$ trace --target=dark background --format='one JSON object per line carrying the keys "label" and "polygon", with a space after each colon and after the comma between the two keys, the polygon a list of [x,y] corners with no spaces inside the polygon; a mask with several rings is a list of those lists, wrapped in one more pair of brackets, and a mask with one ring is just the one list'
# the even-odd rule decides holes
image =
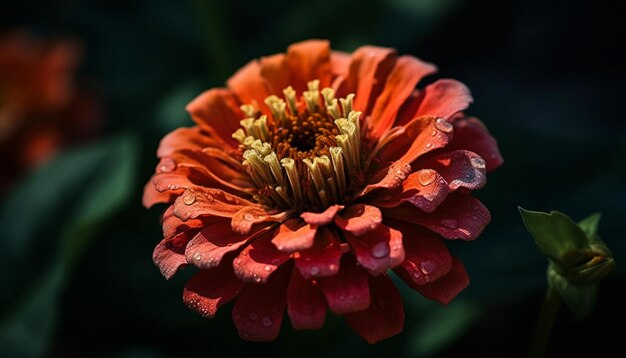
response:
{"label": "dark background", "polygon": [[[623,352],[623,335],[608,326],[620,327],[626,316],[624,305],[626,297],[626,243],[623,226],[626,212],[626,126],[622,107],[624,103],[626,6],[623,1],[538,1],[398,0],[380,1],[234,1],[109,1],[3,2],[0,8],[0,32],[23,28],[43,37],[70,36],[83,46],[83,61],[76,78],[98,95],[104,109],[105,127],[97,140],[79,147],[69,147],[49,163],[25,175],[1,200],[0,225],[2,286],[0,298],[0,356],[89,356],[158,357],[194,355],[228,356],[265,353],[276,356],[427,356],[436,355],[524,356],[545,287],[545,258],[537,251],[517,212],[517,205],[534,210],[562,210],[577,221],[596,211],[604,213],[599,232],[614,254],[619,268],[601,287],[594,315],[578,322],[564,308],[558,318],[548,355]],[[433,78],[452,77],[468,84],[476,101],[467,112],[482,119],[498,141],[506,164],[489,175],[489,184],[478,195],[492,212],[493,222],[476,242],[451,242],[451,250],[464,261],[473,283],[446,309],[404,288],[406,316],[404,333],[370,347],[339,318],[329,315],[323,330],[297,332],[285,320],[279,339],[266,345],[242,341],[237,335],[226,305],[211,322],[188,310],[181,301],[182,289],[193,269],[186,269],[169,282],[163,279],[151,261],[152,249],[161,238],[158,209],[146,210],[141,206],[142,188],[157,164],[155,153],[160,138],[174,128],[191,124],[183,106],[204,89],[223,85],[228,76],[252,58],[283,51],[290,43],[309,38],[330,38],[333,48],[350,51],[363,44],[387,46],[437,64],[441,72]]]}

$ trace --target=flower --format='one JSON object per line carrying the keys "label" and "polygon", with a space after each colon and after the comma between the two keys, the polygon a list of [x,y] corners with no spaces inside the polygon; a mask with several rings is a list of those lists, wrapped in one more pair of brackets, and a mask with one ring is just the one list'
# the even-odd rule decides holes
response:
{"label": "flower", "polygon": [[97,132],[99,124],[98,106],[90,93],[83,88],[78,88],[74,76],[80,59],[79,46],[73,41],[68,39],[48,40],[37,39],[24,30],[15,30],[0,35],[0,160],[3,164],[3,170],[0,176],[0,190],[5,190],[20,173],[41,163],[65,145],[85,140]]}
{"label": "flower", "polygon": [[496,144],[480,121],[462,114],[472,100],[468,88],[455,80],[439,80],[421,90],[414,87],[425,76],[436,72],[435,66],[411,56],[398,56],[393,49],[365,45],[351,54],[331,50],[327,41],[311,40],[291,45],[286,52],[250,62],[227,81],[227,88],[208,89],[186,107],[197,126],[177,129],[162,139],[157,154],[160,159],[154,175],[145,188],[143,202],[147,208],[157,203],[171,204],[163,214],[164,239],[156,246],[152,259],[167,279],[188,263],[200,270],[186,285],[183,296],[186,305],[210,319],[222,305],[235,300],[231,315],[241,338],[256,341],[272,340],[278,336],[285,309],[295,329],[316,329],[323,326],[327,310],[344,316],[348,324],[370,343],[398,334],[403,328],[404,314],[401,296],[388,275],[390,269],[425,297],[447,304],[470,283],[462,263],[451,256],[442,239],[475,240],[490,220],[489,211],[469,193],[485,185],[486,173],[503,163]]}

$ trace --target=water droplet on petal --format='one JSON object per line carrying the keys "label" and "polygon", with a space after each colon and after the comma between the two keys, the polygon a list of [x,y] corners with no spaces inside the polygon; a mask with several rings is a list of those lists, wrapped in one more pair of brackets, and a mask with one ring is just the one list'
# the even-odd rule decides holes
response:
{"label": "water droplet on petal", "polygon": [[427,186],[434,182],[435,181],[437,177],[437,173],[435,170],[429,169],[424,169],[419,172],[418,176],[418,180],[422,186]]}
{"label": "water droplet on petal", "polygon": [[248,221],[253,221],[254,219],[254,215],[251,213],[245,213],[244,215],[244,219]]}
{"label": "water droplet on petal", "polygon": [[271,318],[266,316],[266,317],[263,318],[262,321],[263,326],[268,327],[272,326],[274,322]]}
{"label": "water droplet on petal", "polygon": [[389,246],[387,242],[381,241],[374,245],[372,249],[372,256],[379,259],[385,257],[389,255]]}
{"label": "water droplet on petal", "polygon": [[437,132],[438,131],[433,130],[431,134],[431,136],[434,136],[432,137],[436,136]]}
{"label": "water droplet on petal", "polygon": [[445,220],[441,220],[441,225],[446,228],[449,229],[453,230],[458,228],[458,221],[455,219],[443,219]]}
{"label": "water droplet on petal", "polygon": [[486,162],[480,157],[471,157],[470,160],[471,165],[475,168],[478,169],[485,169],[486,167]]}
{"label": "water droplet on petal", "polygon": [[425,147],[428,149],[432,147],[434,145],[431,143],[427,143]]}
{"label": "water droplet on petal", "polygon": [[159,173],[167,173],[171,172],[176,169],[177,166],[175,161],[171,158],[163,158],[159,164],[158,169]]}
{"label": "water droplet on petal", "polygon": [[425,274],[424,279],[426,282],[430,282],[431,279],[430,276],[426,275]]}
{"label": "water droplet on petal", "polygon": [[249,314],[249,319],[252,320],[256,320],[258,317],[259,316],[255,313],[253,312]]}
{"label": "water droplet on petal", "polygon": [[433,271],[436,267],[436,263],[434,261],[428,260],[424,260],[420,265],[420,271],[425,275],[427,275],[433,272]]}
{"label": "water droplet on petal", "polygon": [[195,201],[196,200],[196,196],[194,194],[190,193],[186,193],[183,197],[183,200],[184,204],[188,205],[192,205]]}
{"label": "water droplet on petal", "polygon": [[241,263],[241,259],[239,258],[235,258],[233,262],[235,265],[240,265]]}
{"label": "water droplet on petal", "polygon": [[350,251],[350,246],[346,243],[341,243],[340,245],[340,249],[342,253],[346,253]]}
{"label": "water droplet on petal", "polygon": [[450,123],[444,118],[437,118],[435,122],[435,127],[439,130],[443,132],[448,133],[452,132],[454,126]]}
{"label": "water droplet on petal", "polygon": [[330,264],[328,268],[329,268],[330,271],[335,271],[337,268],[338,267],[334,264]]}
{"label": "water droplet on petal", "polygon": [[479,220],[478,219],[478,217],[474,215],[473,217],[472,215],[472,219],[475,221]]}
{"label": "water droplet on petal", "polygon": [[193,256],[193,257],[196,261],[200,261],[202,258],[202,253],[198,252],[196,252]]}
{"label": "water droplet on petal", "polygon": [[267,264],[264,268],[264,271],[269,272],[272,270],[272,267],[268,265]]}
{"label": "water droplet on petal", "polygon": [[317,266],[313,266],[312,268],[311,266],[309,273],[310,271],[310,274],[314,276],[318,274],[319,274],[320,270]]}

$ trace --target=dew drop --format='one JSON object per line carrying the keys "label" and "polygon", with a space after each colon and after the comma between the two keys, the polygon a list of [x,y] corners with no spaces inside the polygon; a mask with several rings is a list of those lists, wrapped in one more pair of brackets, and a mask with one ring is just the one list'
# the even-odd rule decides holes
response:
{"label": "dew drop", "polygon": [[435,122],[435,127],[441,131],[447,133],[448,133],[452,132],[453,128],[453,125],[443,118],[437,118]]}
{"label": "dew drop", "polygon": [[458,228],[458,221],[455,219],[443,219],[445,220],[441,220],[441,225],[446,228],[449,229],[453,230]]}
{"label": "dew drop", "polygon": [[434,129],[431,134],[431,136],[433,136],[434,137],[437,133],[436,129],[435,131]]}
{"label": "dew drop", "polygon": [[266,316],[266,317],[263,318],[262,321],[263,326],[268,327],[272,326],[274,322],[273,321],[271,318]]}
{"label": "dew drop", "polygon": [[418,180],[422,186],[427,186],[431,184],[436,180],[437,176],[437,172],[431,169],[424,169],[419,172],[418,176]]}
{"label": "dew drop", "polygon": [[202,253],[198,252],[196,252],[193,257],[196,261],[200,261],[202,258]]}
{"label": "dew drop", "polygon": [[474,215],[473,217],[472,215],[472,219],[475,221],[479,220],[478,219],[478,217]]}
{"label": "dew drop", "polygon": [[426,275],[425,274],[424,279],[426,282],[430,282],[431,280],[430,276]]}
{"label": "dew drop", "polygon": [[470,157],[470,162],[473,167],[477,169],[485,169],[486,167],[486,162],[480,157],[472,157],[471,159]]}
{"label": "dew drop", "polygon": [[267,264],[264,268],[264,271],[269,272],[272,270],[272,267],[268,265]]}
{"label": "dew drop", "polygon": [[176,169],[177,166],[175,161],[171,158],[163,158],[159,164],[158,169],[160,173],[167,173],[171,172]]}
{"label": "dew drop", "polygon": [[239,258],[235,258],[233,262],[235,265],[240,265],[241,263],[241,259]]}
{"label": "dew drop", "polygon": [[314,266],[312,267],[311,267],[310,271],[309,271],[311,275],[315,276],[315,275],[319,274],[320,270],[319,268],[320,267]]}
{"label": "dew drop", "polygon": [[340,249],[342,253],[346,253],[350,251],[350,246],[346,243],[341,243],[340,245]]}
{"label": "dew drop", "polygon": [[385,257],[389,255],[389,247],[387,242],[381,241],[374,245],[372,249],[372,256],[379,259]]}
{"label": "dew drop", "polygon": [[434,261],[428,260],[424,260],[420,265],[420,271],[425,275],[432,273],[436,266],[436,264]]}
{"label": "dew drop", "polygon": [[434,145],[431,143],[427,143],[425,147],[428,149],[429,149]]}
{"label": "dew drop", "polygon": [[255,313],[253,312],[249,314],[249,319],[252,320],[256,320],[258,317],[259,316]]}
{"label": "dew drop", "polygon": [[244,219],[248,221],[253,221],[254,219],[254,215],[251,213],[245,213],[244,215]]}
{"label": "dew drop", "polygon": [[335,271],[337,268],[338,267],[334,264],[330,264],[328,268],[329,268],[330,271]]}
{"label": "dew drop", "polygon": [[195,202],[196,198],[194,194],[188,193],[184,195],[183,200],[184,204],[188,205],[192,205]]}

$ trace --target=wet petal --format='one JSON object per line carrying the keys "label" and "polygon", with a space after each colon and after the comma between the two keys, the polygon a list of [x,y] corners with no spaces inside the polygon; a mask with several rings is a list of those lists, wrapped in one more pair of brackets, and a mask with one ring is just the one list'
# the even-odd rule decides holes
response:
{"label": "wet petal", "polygon": [[418,59],[411,56],[402,56],[397,60],[393,69],[387,78],[382,92],[377,98],[371,114],[372,122],[372,130],[371,134],[374,138],[378,138],[393,125],[398,112],[402,105],[412,92],[419,81],[426,75],[436,72],[436,67],[431,64],[423,62]]}
{"label": "wet petal", "polygon": [[316,227],[306,224],[300,218],[288,220],[282,224],[276,232],[272,241],[278,250],[288,253],[296,251],[308,249],[313,245],[316,232]]}
{"label": "wet petal", "polygon": [[214,188],[198,187],[186,189],[184,193],[175,200],[173,213],[180,219],[184,221],[200,217],[209,216],[227,217],[231,218],[244,207],[259,207],[259,205],[248,201],[239,197]]}
{"label": "wet petal", "polygon": [[242,208],[233,215],[231,223],[231,226],[234,231],[241,234],[246,234],[250,232],[255,225],[263,223],[281,222],[289,217],[290,213],[286,212],[270,215],[264,208],[259,205],[255,205]]}
{"label": "wet petal", "polygon": [[377,207],[360,203],[361,204],[355,204],[342,211],[339,215],[335,217],[335,222],[340,229],[351,233],[355,236],[360,236],[377,228],[382,224],[382,214]]}
{"label": "wet petal", "polygon": [[291,84],[298,93],[307,90],[307,82],[317,79],[320,81],[320,88],[328,87],[331,83],[331,79],[330,46],[328,41],[324,40],[310,40],[292,44],[287,51],[287,63],[289,70],[291,80]]}
{"label": "wet petal", "polygon": [[153,252],[153,261],[165,278],[169,279],[174,276],[179,269],[187,264],[187,261],[185,255],[185,247],[190,240],[198,231],[194,230],[181,233],[171,238],[163,239],[155,248]]}
{"label": "wet petal", "polygon": [[232,76],[228,79],[227,84],[228,88],[236,94],[242,104],[251,104],[256,101],[257,105],[263,103],[263,100],[271,94],[268,89],[265,81],[261,75],[261,65],[257,60],[253,60],[240,69]]}
{"label": "wet petal", "polygon": [[433,213],[423,213],[420,210],[409,205],[404,204],[394,208],[387,209],[383,209],[384,216],[420,225],[449,239],[454,239],[473,240],[481,233],[489,222],[491,218],[488,210],[479,200],[468,195],[459,193],[455,193],[448,196],[446,200]]}
{"label": "wet petal", "polygon": [[327,208],[324,212],[319,213],[305,212],[300,215],[302,219],[306,222],[311,225],[320,226],[324,226],[330,224],[334,219],[337,213],[345,207],[341,205],[332,205]]}
{"label": "wet petal", "polygon": [[172,192],[161,192],[157,191],[153,182],[152,177],[144,187],[142,199],[142,203],[144,207],[148,208],[148,209],[157,204],[164,203],[169,203],[173,202],[176,198],[176,193]]}
{"label": "wet petal", "polygon": [[401,333],[403,329],[404,319],[404,311],[402,298],[392,281],[386,275],[382,275],[375,277],[370,277],[371,303],[367,309],[363,311],[345,314],[346,322],[352,328],[369,343],[372,344],[395,335]]}
{"label": "wet petal", "polygon": [[228,221],[220,221],[209,225],[198,233],[189,243],[185,251],[186,258],[188,262],[202,269],[207,269],[215,267],[219,265],[224,255],[230,252],[235,251],[251,239],[254,235],[241,235],[233,232]]}
{"label": "wet petal", "polygon": [[429,159],[419,166],[432,169],[438,173],[447,181],[450,191],[454,191],[461,187],[473,190],[482,188],[486,183],[485,161],[478,154],[465,150],[459,150],[455,151],[443,153]]}
{"label": "wet petal", "polygon": [[447,248],[441,239],[434,234],[419,229],[412,225],[395,222],[390,224],[402,232],[404,248],[406,253],[405,258],[401,265],[395,269],[395,272],[409,284],[421,285],[425,285],[435,281],[450,272],[452,265],[452,258]]}
{"label": "wet petal", "polygon": [[163,214],[162,218],[162,222],[163,234],[164,238],[169,238],[186,231],[196,229],[196,232],[205,227],[215,222],[225,220],[222,218],[215,218],[217,217],[198,219],[194,219],[186,221],[182,221],[173,214],[173,206],[169,206]]}
{"label": "wet petal", "polygon": [[279,333],[286,305],[286,290],[290,272],[289,268],[286,267],[278,272],[266,283],[262,285],[250,284],[246,285],[243,291],[233,307],[232,315],[234,323],[240,336],[244,339],[252,341],[270,341],[275,339]]}
{"label": "wet petal", "polygon": [[202,270],[193,276],[186,284],[183,293],[183,302],[190,308],[206,318],[212,319],[216,315],[218,308],[231,301],[239,295],[244,285],[245,284],[236,278],[230,265],[220,265],[219,267],[209,270]]}
{"label": "wet petal", "polygon": [[403,246],[403,236],[401,232],[385,225],[381,225],[375,230],[358,237],[356,237],[345,231],[344,235],[354,251],[358,262],[373,275],[378,275],[401,264],[405,258],[405,252]]}
{"label": "wet petal", "polygon": [[482,122],[477,119],[472,117],[468,118],[464,117],[453,122],[455,130],[454,138],[450,144],[450,149],[465,149],[474,152],[484,159],[486,163],[486,169],[488,172],[493,170],[500,166],[503,162],[496,140],[490,134]]}
{"label": "wet petal", "polygon": [[314,281],[305,279],[301,276],[298,270],[293,268],[287,292],[287,311],[293,327],[297,330],[310,329],[318,329],[323,327],[327,310],[327,305],[323,295],[317,284]]}
{"label": "wet petal", "polygon": [[265,283],[271,275],[275,272],[277,268],[289,259],[289,255],[277,250],[271,241],[274,232],[270,230],[261,235],[253,241],[241,251],[238,257],[234,259],[233,264],[235,273],[243,282],[260,283]]}
{"label": "wet petal", "polygon": [[423,91],[420,104],[413,118],[423,116],[427,116],[442,117],[448,119],[457,113],[466,109],[473,100],[469,90],[464,84],[458,81],[450,79],[441,79],[426,87]]}
{"label": "wet petal", "polygon": [[342,253],[340,246],[340,242],[336,234],[333,230],[323,227],[317,229],[313,245],[310,249],[302,251],[294,257],[296,267],[304,278],[326,277],[334,275],[339,271],[340,261]]}
{"label": "wet petal", "polygon": [[243,117],[236,98],[229,90],[221,88],[215,88],[204,92],[187,105],[186,109],[190,114],[193,120],[206,131],[212,134],[215,139],[219,139],[232,148],[237,148],[239,143],[231,136],[235,131],[240,128],[240,121]]}
{"label": "wet petal", "polygon": [[345,255],[342,260],[341,264],[341,268],[336,275],[329,277],[321,278],[317,281],[325,296],[331,311],[336,314],[341,314],[365,310],[370,304],[370,292],[368,282],[368,273],[362,268],[357,265],[354,259],[351,255]]}
{"label": "wet petal", "polygon": [[371,203],[376,206],[389,208],[398,206],[404,202],[409,203],[426,212],[432,212],[444,201],[450,191],[447,183],[443,177],[434,170],[430,169],[422,169],[409,175],[398,188],[390,191],[379,191],[376,196],[372,199]]}
{"label": "wet petal", "polygon": [[387,76],[394,66],[397,57],[394,49],[371,46],[362,46],[353,53],[347,77],[339,85],[337,89],[337,97],[343,97],[350,93],[355,93],[354,106],[355,110],[365,113],[370,113],[375,100],[381,92]]}
{"label": "wet petal", "polygon": [[419,286],[411,286],[419,292],[425,297],[429,299],[434,300],[442,304],[446,305],[450,302],[469,285],[469,278],[462,263],[454,257],[452,263],[452,268],[448,274],[433,282],[427,285]]}

